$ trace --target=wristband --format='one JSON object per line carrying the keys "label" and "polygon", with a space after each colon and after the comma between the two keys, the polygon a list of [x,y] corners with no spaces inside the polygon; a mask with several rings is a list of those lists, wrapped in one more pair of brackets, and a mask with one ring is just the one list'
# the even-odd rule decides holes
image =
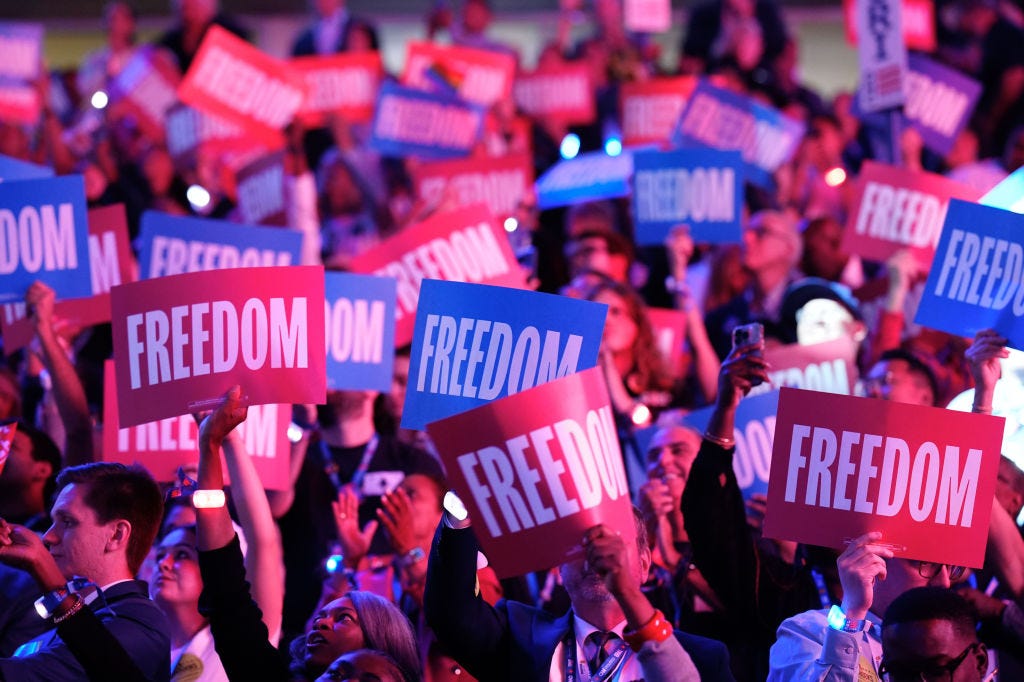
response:
{"label": "wristband", "polygon": [[51,618],[58,607],[70,593],[68,586],[63,586],[45,594],[34,602],[35,610],[43,620]]}
{"label": "wristband", "polygon": [[724,449],[730,449],[735,447],[735,440],[732,438],[727,438],[713,435],[706,430],[702,438]]}
{"label": "wristband", "polygon": [[848,619],[846,615],[842,610],[840,606],[833,604],[827,615],[827,621],[830,628],[841,632],[856,633],[863,631],[868,627],[869,622],[867,619],[855,620]]}
{"label": "wristband", "polygon": [[193,491],[191,498],[194,508],[199,509],[203,509],[220,508],[225,506],[226,502],[224,491],[219,489],[201,489]]}
{"label": "wristband", "polygon": [[55,615],[53,620],[54,624],[59,624],[67,620],[80,611],[84,605],[84,601],[80,594],[75,593],[73,603],[58,614]]}
{"label": "wristband", "polygon": [[639,652],[645,642],[650,641],[661,642],[670,638],[674,632],[671,623],[666,620],[661,610],[656,610],[651,619],[640,628],[634,631],[625,631],[622,637],[634,652]]}

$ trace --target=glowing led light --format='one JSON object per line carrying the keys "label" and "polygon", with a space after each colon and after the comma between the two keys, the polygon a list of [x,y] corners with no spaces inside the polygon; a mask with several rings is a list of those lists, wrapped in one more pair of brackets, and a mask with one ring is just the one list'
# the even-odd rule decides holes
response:
{"label": "glowing led light", "polygon": [[91,105],[96,109],[102,110],[108,105],[109,101],[108,95],[104,91],[100,90],[93,94],[90,100]]}
{"label": "glowing led light", "polygon": [[829,170],[825,175],[825,181],[828,186],[832,187],[836,187],[845,182],[847,176],[845,170],[840,167],[836,167]]}
{"label": "glowing led light", "polygon": [[563,159],[572,159],[576,157],[580,150],[581,142],[579,136],[574,133],[568,133],[563,139],[560,145],[560,153]]}

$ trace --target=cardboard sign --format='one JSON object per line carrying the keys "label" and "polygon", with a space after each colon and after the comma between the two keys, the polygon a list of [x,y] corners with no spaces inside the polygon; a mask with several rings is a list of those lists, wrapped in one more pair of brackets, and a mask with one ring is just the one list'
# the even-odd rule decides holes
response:
{"label": "cardboard sign", "polygon": [[663,244],[674,226],[687,224],[696,242],[737,243],[742,240],[741,215],[743,196],[743,163],[740,153],[705,149],[666,151],[638,151],[634,153],[634,180],[633,203],[637,244]]}
{"label": "cardboard sign", "polygon": [[33,125],[37,124],[41,116],[42,106],[38,89],[32,84],[0,79],[0,120],[18,124]]}
{"label": "cardboard sign", "polygon": [[325,272],[325,293],[326,297],[325,318],[327,362],[327,387],[332,390],[341,389],[389,391],[392,384],[394,360],[396,281],[392,278],[334,272]]}
{"label": "cardboard sign", "polygon": [[[197,154],[201,151],[215,153],[226,151],[259,148],[265,147],[248,137],[242,126],[230,122],[223,118],[207,114],[183,104],[178,104],[168,110],[165,117],[167,148],[177,166],[187,168],[191,167]],[[284,140],[279,140],[280,144],[273,146],[279,149]]]}
{"label": "cardboard sign", "polygon": [[664,358],[673,376],[681,376],[686,369],[686,356],[684,352],[684,346],[687,336],[687,314],[682,310],[648,307],[646,311],[654,334],[654,341],[662,358]]}
{"label": "cardboard sign", "polygon": [[766,393],[784,386],[845,395],[853,395],[859,376],[856,363],[857,343],[850,338],[846,337],[827,342],[810,345],[793,344],[782,346],[770,346],[765,349],[764,356],[769,365],[769,382],[751,389],[750,396]]}
{"label": "cardboard sign", "polygon": [[17,422],[12,422],[4,424],[0,424],[0,473],[2,473],[4,466],[9,455],[17,428]]}
{"label": "cardboard sign", "polygon": [[1007,338],[1011,347],[1024,350],[1024,250],[1024,216],[1008,211],[952,199],[946,219],[915,322],[938,330],[969,338],[981,329],[992,328]]}
{"label": "cardboard sign", "polygon": [[330,115],[337,115],[352,123],[366,123],[372,119],[379,86],[384,76],[384,72],[380,54],[375,52],[360,54],[355,53],[292,58],[289,63],[303,77],[308,89],[308,95],[298,113],[299,120],[309,128],[325,126]]}
{"label": "cardboard sign", "polygon": [[177,88],[182,77],[175,64],[154,46],[144,46],[139,48],[125,66],[112,80],[109,93],[111,111],[116,111],[120,114],[132,114],[145,135],[154,141],[163,142],[165,138],[165,120],[167,112],[178,103]]}
{"label": "cardboard sign", "polygon": [[1017,213],[1024,213],[1024,166],[1013,172],[984,195],[978,199],[978,203],[988,206],[1005,209]]}
{"label": "cardboard sign", "polygon": [[[119,204],[88,210],[88,245],[92,295],[85,298],[74,298],[57,301],[54,310],[54,317],[81,328],[111,321],[109,294],[111,287],[135,280],[134,258],[130,249],[124,206]],[[34,323],[28,319],[24,301],[15,303],[2,304],[3,314],[1,318],[4,350],[9,354],[29,345],[35,333]]]}
{"label": "cardboard sign", "polygon": [[403,428],[423,429],[427,424],[596,365],[607,312],[607,305],[532,291],[426,279],[422,284],[410,358],[409,378],[402,418]]}
{"label": "cardboard sign", "polygon": [[182,101],[199,109],[224,118],[241,126],[253,137],[272,147],[281,144],[281,130],[292,120],[302,104],[306,94],[306,86],[302,76],[290,68],[286,62],[272,58],[228,31],[213,24],[206,33],[192,64],[179,87],[178,94]]}
{"label": "cardboard sign", "polygon": [[426,158],[454,158],[468,155],[480,138],[485,112],[483,108],[445,95],[437,95],[385,82],[381,87],[371,128],[370,146],[385,156],[418,156]]}
{"label": "cardboard sign", "polygon": [[533,181],[533,168],[531,156],[525,154],[515,154],[492,158],[471,158],[462,160],[442,161],[419,164],[411,169],[413,183],[418,198],[429,206],[438,205],[443,198],[450,199],[457,208],[485,203],[492,215],[501,218],[513,215],[517,210],[521,200],[531,188]]}
{"label": "cardboard sign", "polygon": [[594,368],[549,383],[429,425],[428,432],[441,456],[452,483],[475,521],[474,528],[492,567],[501,578],[549,568],[580,556],[578,546],[585,530],[601,522],[621,533],[626,543],[635,542],[635,528],[623,462],[602,369]]}
{"label": "cardboard sign", "polygon": [[[937,46],[935,22],[935,9],[932,0],[902,0],[901,5],[903,37],[909,49],[927,52],[933,52]],[[843,10],[846,38],[848,43],[852,46],[858,45],[857,23],[855,0],[843,0]]]}
{"label": "cardboard sign", "polygon": [[728,151],[737,150],[741,152],[745,163],[745,180],[770,189],[774,187],[772,175],[780,166],[791,158],[804,134],[804,124],[787,117],[777,110],[727,90],[713,86],[703,79],[697,85],[681,115],[673,136],[674,145],[684,147],[706,147]]}
{"label": "cardboard sign", "polygon": [[4,155],[0,154],[0,182],[4,181],[37,179],[53,177],[54,173],[53,169],[49,167],[39,165]]}
{"label": "cardboard sign", "polygon": [[776,425],[764,536],[842,549],[845,540],[875,530],[883,532],[883,542],[906,547],[897,557],[973,567],[982,566],[1002,440],[1004,418],[865,398],[839,396],[787,388],[781,391]]}
{"label": "cardboard sign", "polygon": [[91,295],[88,254],[88,226],[83,176],[63,176],[52,178],[0,182],[0,303],[22,300],[29,286],[38,279],[54,289],[58,298],[71,298]]}
{"label": "cardboard sign", "polygon": [[[198,427],[193,416],[189,414],[121,429],[118,420],[118,400],[115,375],[114,360],[109,360],[104,364],[103,461],[142,464],[159,483],[175,483],[178,466],[194,469],[198,464]],[[270,490],[287,490],[291,485],[289,475],[290,443],[287,437],[287,430],[291,420],[291,405],[266,404],[249,406],[246,420],[237,428],[264,488]],[[224,464],[225,479],[228,470]]]}
{"label": "cardboard sign", "polygon": [[463,100],[487,107],[511,96],[516,67],[516,59],[510,54],[459,46],[446,46],[428,42],[411,41],[407,45],[407,57],[400,81],[403,85],[423,91],[456,95]]}
{"label": "cardboard sign", "polygon": [[284,191],[285,181],[284,156],[283,151],[264,156],[238,170],[236,183],[238,206],[243,222],[255,225],[268,225],[285,226],[287,221],[287,210]]}
{"label": "cardboard sign", "polygon": [[42,44],[44,29],[43,24],[0,21],[0,54],[4,55],[0,63],[0,80],[34,82],[39,76],[42,63]]}
{"label": "cardboard sign", "polygon": [[[779,395],[777,389],[765,393],[747,397],[740,401],[735,414],[734,433],[736,447],[733,457],[733,470],[744,498],[749,500],[753,494],[767,494],[770,474]],[[714,408],[710,407],[688,413],[682,423],[704,433]]]}
{"label": "cardboard sign", "polygon": [[910,54],[908,64],[909,68],[906,77],[906,99],[903,111],[905,119],[918,131],[927,147],[944,156],[950,152],[956,139],[969,121],[982,91],[981,83],[922,55]]}
{"label": "cardboard sign", "polygon": [[322,267],[300,266],[285,268],[245,268],[178,275],[114,287],[111,292],[114,357],[116,361],[120,426],[132,426],[205,409],[235,383],[242,386],[247,404],[288,403],[323,403],[326,396],[324,329],[324,276]]}
{"label": "cardboard sign", "polygon": [[395,345],[400,347],[411,343],[421,283],[425,279],[436,279],[519,288],[525,288],[525,277],[512,251],[504,231],[482,205],[455,211],[435,214],[423,222],[410,226],[354,260],[351,268],[356,272],[396,278],[397,282]]}
{"label": "cardboard sign", "polygon": [[603,150],[581,154],[572,159],[560,161],[545,172],[535,184],[539,209],[545,209],[596,200],[626,196],[631,192],[629,179],[633,171],[632,154],[627,150],[616,156],[608,156]]}
{"label": "cardboard sign", "polygon": [[897,107],[904,103],[907,66],[907,52],[903,41],[901,0],[855,0],[855,9],[858,37],[858,49],[861,83],[858,93],[858,101],[862,111],[873,112]]}
{"label": "cardboard sign", "polygon": [[660,33],[668,31],[671,26],[671,0],[626,0],[623,4],[624,24],[627,31],[642,33]]}
{"label": "cardboard sign", "polygon": [[531,117],[554,120],[569,125],[586,125],[594,122],[596,115],[595,94],[590,75],[590,66],[585,64],[568,64],[558,67],[521,74],[516,78],[514,88],[514,99],[518,108]]}
{"label": "cardboard sign", "polygon": [[690,76],[671,78],[658,78],[646,81],[629,82],[620,84],[620,104],[622,128],[622,142],[624,146],[640,146],[650,144],[663,144],[669,141],[681,114],[690,96],[697,84],[697,78]]}
{"label": "cardboard sign", "polygon": [[142,217],[138,245],[140,257],[140,278],[146,279],[212,270],[285,266],[299,263],[302,235],[296,230],[241,225],[219,220],[174,216],[154,211],[146,211]]}
{"label": "cardboard sign", "polygon": [[867,259],[884,261],[901,249],[910,248],[923,265],[931,264],[950,200],[956,198],[972,201],[978,198],[978,191],[935,174],[865,161],[855,189],[853,208],[844,231],[843,249]]}

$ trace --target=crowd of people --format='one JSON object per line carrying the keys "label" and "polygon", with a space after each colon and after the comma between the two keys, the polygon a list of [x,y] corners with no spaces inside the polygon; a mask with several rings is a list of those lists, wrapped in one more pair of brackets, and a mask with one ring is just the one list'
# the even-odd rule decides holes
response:
{"label": "crowd of people", "polygon": [[[706,0],[688,11],[678,64],[666,64],[654,40],[625,31],[620,0],[562,3],[556,39],[539,56],[543,65],[587,64],[597,105],[595,123],[576,126],[519,112],[511,101],[493,105],[476,156],[483,160],[528,151],[537,177],[560,160],[560,141],[574,132],[583,151],[599,150],[617,124],[620,86],[677,74],[715,78],[716,84],[776,108],[807,127],[794,155],[775,174],[774,192],[747,184],[741,244],[697,244],[686,225],[676,226],[662,246],[637,246],[628,197],[540,211],[532,192],[520,197],[512,243],[535,288],[608,305],[600,358],[624,455],[634,463],[635,545],[602,524],[585,531],[577,554],[560,567],[500,581],[479,550],[472,519],[445,505],[447,474],[426,433],[399,428],[409,365],[409,348],[397,349],[392,391],[329,391],[326,405],[294,406],[289,486],[266,491],[236,427],[246,420],[242,386],[228,390],[212,413],[199,416],[198,467],[160,485],[145,468],[105,462],[101,445],[104,362],[112,356],[110,325],[79,328],[54,314],[55,292],[39,281],[24,294],[35,338],[0,366],[0,422],[17,425],[6,458],[0,457],[0,680],[465,680],[797,680],[1024,680],[1024,471],[1005,455],[1000,465],[983,569],[901,558],[874,530],[850,540],[842,551],[762,537],[767,498],[744,495],[733,469],[736,411],[751,389],[772,379],[766,356],[772,348],[842,339],[853,344],[859,393],[882,400],[939,407],[972,388],[974,412],[991,413],[1008,340],[988,329],[969,341],[912,324],[926,270],[908,250],[876,263],[842,249],[857,177],[866,160],[941,174],[984,192],[1024,165],[1024,9],[1012,0],[943,0],[934,7],[939,47],[931,57],[982,83],[980,102],[949,154],[940,157],[908,126],[896,143],[858,115],[851,92],[824,99],[798,79],[798,44],[773,0]],[[218,155],[176,159],[123,109],[96,109],[90,96],[105,89],[139,50],[131,3],[116,1],[103,10],[108,42],[71,73],[44,74],[42,116],[35,126],[0,120],[0,154],[83,175],[90,207],[124,203],[133,239],[144,211],[237,220],[239,214]],[[366,251],[439,209],[416,196],[410,177],[420,159],[382,157],[370,147],[368,127],[333,116],[322,129],[287,128],[287,228],[303,232],[302,262],[345,270]],[[344,0],[314,0],[312,22],[293,42],[293,56],[375,51],[380,47],[376,26],[347,10]],[[249,31],[210,0],[173,0],[174,25],[153,44],[168,64],[184,74],[213,24],[250,40]],[[456,8],[434,7],[424,21],[427,38],[517,56],[519,50],[492,37],[493,12],[488,0],[463,0]],[[685,336],[668,358],[657,344],[649,312],[655,306],[683,312]],[[397,486],[382,495],[365,487],[368,474],[395,473]],[[702,407],[712,412],[703,434],[683,424],[684,415]],[[732,330],[756,321],[765,339],[736,343]],[[587,11],[592,34],[574,43],[572,29]],[[212,200],[197,205],[185,191],[200,183]]]}

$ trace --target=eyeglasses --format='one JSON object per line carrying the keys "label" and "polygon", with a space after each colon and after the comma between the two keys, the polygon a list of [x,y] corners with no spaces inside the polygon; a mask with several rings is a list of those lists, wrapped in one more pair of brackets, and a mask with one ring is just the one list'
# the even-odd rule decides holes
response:
{"label": "eyeglasses", "polygon": [[916,561],[919,575],[923,578],[930,580],[936,576],[944,566],[947,568],[948,576],[951,582],[961,579],[966,571],[966,567],[925,561]]}
{"label": "eyeglasses", "polygon": [[879,668],[879,674],[886,677],[889,682],[952,682],[953,675],[966,659],[978,646],[979,642],[973,642],[957,657],[942,665],[924,663],[921,668],[910,664],[896,663],[889,663],[883,660]]}

